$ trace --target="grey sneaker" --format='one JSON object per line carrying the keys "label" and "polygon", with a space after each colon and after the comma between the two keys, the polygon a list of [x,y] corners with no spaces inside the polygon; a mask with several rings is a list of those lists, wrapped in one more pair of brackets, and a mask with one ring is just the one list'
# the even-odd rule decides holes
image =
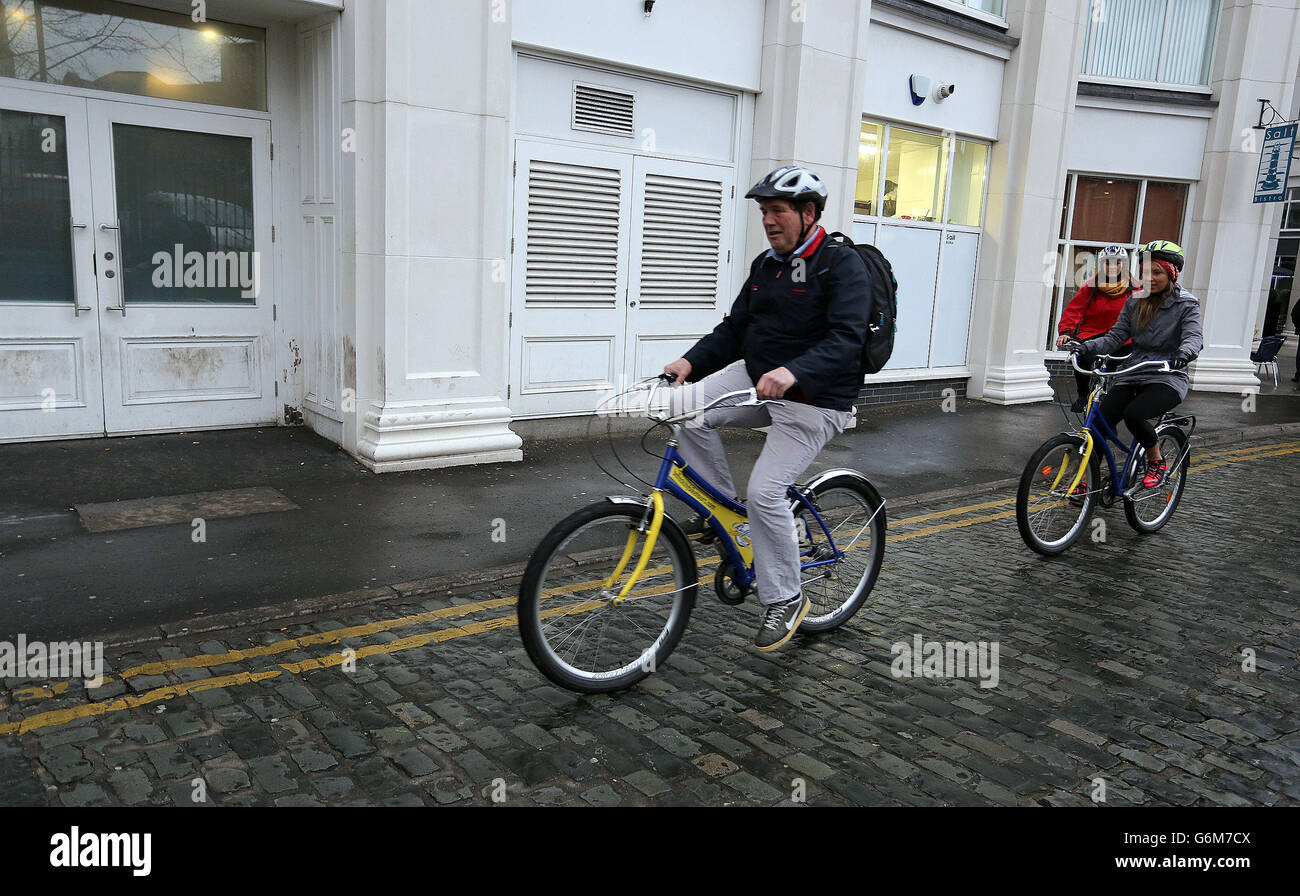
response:
{"label": "grey sneaker", "polygon": [[766,606],[763,619],[755,639],[755,647],[762,652],[774,650],[790,639],[810,609],[810,600],[800,595],[785,602]]}
{"label": "grey sneaker", "polygon": [[698,536],[698,541],[702,544],[712,543],[716,540],[716,536],[703,517],[698,515],[693,515],[682,521],[681,528],[688,537]]}

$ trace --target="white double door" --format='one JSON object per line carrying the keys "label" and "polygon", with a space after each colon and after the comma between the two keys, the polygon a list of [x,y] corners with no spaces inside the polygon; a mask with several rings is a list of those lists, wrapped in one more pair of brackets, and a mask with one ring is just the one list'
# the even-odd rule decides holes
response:
{"label": "white double door", "polygon": [[735,176],[733,167],[522,140],[516,142],[510,407],[517,418],[590,413],[601,400],[628,383],[657,373],[715,327],[734,299],[731,258]]}
{"label": "white double door", "polygon": [[270,257],[269,123],[260,119],[65,94],[50,90],[0,86],[0,442],[264,424],[276,420]]}

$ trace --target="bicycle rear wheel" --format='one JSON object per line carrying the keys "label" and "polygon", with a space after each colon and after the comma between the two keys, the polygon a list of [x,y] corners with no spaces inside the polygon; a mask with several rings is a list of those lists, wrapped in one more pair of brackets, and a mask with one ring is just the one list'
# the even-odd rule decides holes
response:
{"label": "bicycle rear wheel", "polygon": [[1050,439],[1038,448],[1023,471],[1016,497],[1016,518],[1021,537],[1030,548],[1043,555],[1056,555],[1067,549],[1081,534],[1095,508],[1100,490],[1100,469],[1096,452],[1091,456],[1078,485],[1072,494],[1070,489],[1083,459],[1084,440],[1077,435],[1063,434]]}
{"label": "bicycle rear wheel", "polygon": [[1170,464],[1162,485],[1152,489],[1139,489],[1133,496],[1124,498],[1125,513],[1131,527],[1140,533],[1149,534],[1161,529],[1172,515],[1178,504],[1186,484],[1186,475],[1190,460],[1190,452],[1185,434],[1178,426],[1168,425],[1156,429],[1158,447],[1162,457]]}
{"label": "bicycle rear wheel", "polygon": [[[843,555],[833,563],[804,569],[802,573],[802,593],[811,601],[811,608],[797,630],[802,633],[817,633],[831,630],[843,624],[865,603],[879,573],[883,560],[886,524],[883,502],[875,492],[853,476],[835,476],[818,485],[809,495],[826,528],[801,501],[795,505],[796,528],[808,537],[800,543],[801,563],[834,559],[836,547]],[[826,530],[830,531],[834,544],[827,538]]]}
{"label": "bicycle rear wheel", "polygon": [[[683,635],[695,600],[698,576],[695,558],[688,543],[675,526],[663,525],[642,576],[623,600],[616,600],[641,556],[647,534],[636,531],[644,515],[644,507],[601,502],[581,509],[556,525],[535,550],[521,582],[517,613],[522,640],[531,660],[546,677],[564,688],[585,693],[600,693],[624,689],[654,672],[666,659]],[[613,581],[622,559],[622,573]],[[633,542],[628,554],[629,536]]]}

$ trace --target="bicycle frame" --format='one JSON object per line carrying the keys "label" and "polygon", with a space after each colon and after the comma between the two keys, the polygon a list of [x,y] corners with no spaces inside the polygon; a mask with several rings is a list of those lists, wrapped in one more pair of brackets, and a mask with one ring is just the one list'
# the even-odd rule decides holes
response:
{"label": "bicycle frame", "polygon": [[[630,561],[639,532],[647,531],[647,538],[637,565],[615,599],[616,604],[624,599],[644,570],[661,528],[664,515],[662,493],[666,492],[680,499],[703,518],[714,533],[726,559],[731,563],[733,583],[743,591],[754,584],[753,548],[748,535],[748,512],[745,506],[724,495],[689,466],[677,449],[677,425],[673,425],[673,438],[669,440],[647,506],[648,514],[639,528],[631,531],[620,562],[605,584],[606,589],[613,587]],[[830,529],[817,509],[800,490],[791,485],[787,493],[789,497],[807,507],[825,535],[832,550],[831,557],[801,563],[801,570],[834,564],[844,557],[844,553],[836,544]]]}
{"label": "bicycle frame", "polygon": [[[1111,451],[1108,443],[1112,442],[1121,449],[1126,448],[1116,430],[1109,425],[1100,411],[1100,398],[1109,390],[1104,382],[1094,387],[1090,394],[1082,434],[1085,444],[1079,468],[1069,485],[1067,492],[1072,493],[1082,479],[1094,448],[1099,444],[1110,475],[1109,494],[1115,497],[1127,497],[1137,486],[1125,490],[1122,485],[1128,482],[1130,475],[1135,471],[1141,448],[1139,440],[1135,437],[1128,447],[1122,475],[1117,475],[1115,458]],[[1195,427],[1195,418],[1188,414],[1167,421],[1177,425],[1189,420],[1193,431]],[[1053,490],[1067,472],[1062,468],[1053,484]],[[1176,467],[1182,460],[1181,456],[1171,464]]]}
{"label": "bicycle frame", "polygon": [[[1094,445],[1099,445],[1110,475],[1110,494],[1118,497],[1123,495],[1122,484],[1127,482],[1140,456],[1140,441],[1135,437],[1127,450],[1122,476],[1117,475],[1115,459],[1108,443],[1112,442],[1121,449],[1125,449],[1125,445],[1114,428],[1109,425],[1100,411],[1099,388],[1091,398],[1084,427],[1089,434],[1088,443],[1081,461],[1081,468],[1077,476],[1081,478]],[[1078,483],[1072,483],[1073,489]]]}

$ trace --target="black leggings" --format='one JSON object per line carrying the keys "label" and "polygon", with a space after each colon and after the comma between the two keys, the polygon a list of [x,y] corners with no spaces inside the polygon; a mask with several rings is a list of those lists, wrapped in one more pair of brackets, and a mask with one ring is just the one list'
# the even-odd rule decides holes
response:
{"label": "black leggings", "polygon": [[1087,373],[1081,373],[1075,370],[1074,375],[1079,398],[1086,399],[1090,392],[1091,375]]}
{"label": "black leggings", "polygon": [[1181,401],[1177,391],[1172,387],[1163,383],[1133,385],[1114,385],[1102,401],[1100,410],[1107,423],[1113,428],[1117,428],[1119,419],[1123,419],[1129,430],[1137,438],[1144,448],[1149,449],[1157,443],[1155,429],[1150,421],[1177,407]]}

